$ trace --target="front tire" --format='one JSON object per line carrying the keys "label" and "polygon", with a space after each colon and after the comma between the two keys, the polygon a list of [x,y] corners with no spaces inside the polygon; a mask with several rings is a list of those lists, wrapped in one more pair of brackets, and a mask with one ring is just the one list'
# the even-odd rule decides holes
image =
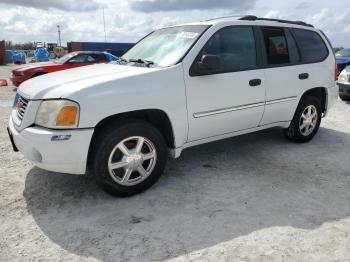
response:
{"label": "front tire", "polygon": [[116,123],[107,127],[97,135],[93,147],[92,168],[93,174],[98,185],[105,191],[110,194],[121,197],[130,196],[141,192],[147,189],[157,182],[164,170],[167,158],[167,147],[163,136],[155,127],[146,122],[137,120]]}
{"label": "front tire", "polygon": [[321,105],[319,101],[316,97],[310,96],[306,96],[299,105],[291,122],[290,126],[284,130],[285,135],[288,139],[297,143],[303,143],[308,142],[314,137],[318,130],[321,122],[322,114]]}

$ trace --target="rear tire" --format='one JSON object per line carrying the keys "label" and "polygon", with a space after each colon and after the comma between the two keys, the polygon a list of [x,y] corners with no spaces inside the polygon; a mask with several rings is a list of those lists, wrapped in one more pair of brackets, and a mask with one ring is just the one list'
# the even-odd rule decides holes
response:
{"label": "rear tire", "polygon": [[318,130],[321,122],[322,114],[321,106],[320,101],[316,97],[312,96],[306,96],[299,105],[291,122],[290,126],[284,130],[285,135],[288,139],[297,143],[303,143],[308,142],[314,137]]}
{"label": "rear tire", "polygon": [[167,147],[163,136],[154,126],[144,121],[136,120],[129,120],[113,124],[104,128],[103,132],[99,133],[94,141],[92,156],[92,173],[97,183],[104,191],[115,196],[124,197],[133,195],[143,191],[155,184],[163,172],[167,159]]}
{"label": "rear tire", "polygon": [[350,96],[339,95],[340,99],[343,101],[350,101]]}

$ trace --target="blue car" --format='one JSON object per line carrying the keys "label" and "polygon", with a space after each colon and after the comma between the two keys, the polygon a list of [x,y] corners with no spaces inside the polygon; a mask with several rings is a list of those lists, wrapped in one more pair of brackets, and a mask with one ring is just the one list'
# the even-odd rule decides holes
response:
{"label": "blue car", "polygon": [[346,66],[350,65],[350,49],[348,48],[346,49],[342,49],[335,53],[336,59],[336,61],[338,68],[339,73],[341,73],[341,71],[345,69]]}

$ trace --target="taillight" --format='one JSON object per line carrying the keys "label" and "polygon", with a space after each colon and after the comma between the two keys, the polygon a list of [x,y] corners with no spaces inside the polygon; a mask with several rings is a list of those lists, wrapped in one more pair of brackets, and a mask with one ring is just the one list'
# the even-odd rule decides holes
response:
{"label": "taillight", "polygon": [[337,81],[338,79],[339,73],[340,75],[339,69],[337,64],[335,62],[334,73],[334,81]]}

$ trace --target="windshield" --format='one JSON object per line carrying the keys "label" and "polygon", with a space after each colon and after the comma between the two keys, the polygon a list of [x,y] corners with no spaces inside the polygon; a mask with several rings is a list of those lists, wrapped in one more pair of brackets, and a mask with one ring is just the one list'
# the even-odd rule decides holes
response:
{"label": "windshield", "polygon": [[73,53],[70,53],[68,54],[67,54],[60,58],[55,60],[55,63],[59,64],[63,64],[69,60],[71,58],[77,54]]}
{"label": "windshield", "polygon": [[350,57],[350,49],[343,49],[337,52],[336,53],[335,55],[338,57]]}
{"label": "windshield", "polygon": [[188,25],[186,26],[180,26],[162,29],[156,31],[147,36],[138,43],[125,54],[122,58],[128,61],[131,60],[138,60],[151,61],[157,66],[165,67],[173,65],[179,62],[201,35],[208,27],[207,25]]}

